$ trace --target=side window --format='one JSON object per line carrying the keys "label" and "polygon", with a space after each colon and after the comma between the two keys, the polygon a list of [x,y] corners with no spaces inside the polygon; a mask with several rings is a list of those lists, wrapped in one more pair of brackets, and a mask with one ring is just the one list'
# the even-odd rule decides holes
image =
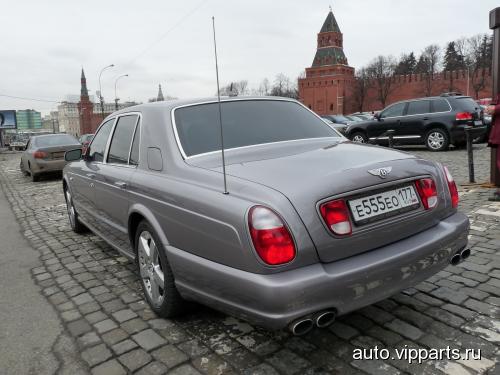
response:
{"label": "side window", "polygon": [[391,106],[383,111],[380,116],[382,118],[393,117],[402,116],[406,103],[398,103]]}
{"label": "side window", "polygon": [[420,101],[415,101],[409,102],[408,106],[407,115],[414,115],[421,114],[430,113],[430,101],[426,100],[418,100]]}
{"label": "side window", "polygon": [[100,128],[98,132],[95,136],[89,148],[87,160],[90,161],[102,162],[103,160],[107,142],[114,123],[114,118],[104,123]]}
{"label": "side window", "polygon": [[141,125],[139,121],[138,123],[135,132],[133,141],[132,146],[129,163],[131,165],[138,165],[139,161],[139,155],[140,135],[140,129]]}
{"label": "side window", "polygon": [[108,163],[123,164],[128,164],[128,160],[133,136],[138,117],[137,115],[126,115],[118,118],[118,121],[111,141],[109,153],[107,161]]}
{"label": "side window", "polygon": [[436,99],[438,100],[433,100],[432,103],[433,109],[432,107],[432,112],[447,112],[451,110],[449,103],[444,99]]}

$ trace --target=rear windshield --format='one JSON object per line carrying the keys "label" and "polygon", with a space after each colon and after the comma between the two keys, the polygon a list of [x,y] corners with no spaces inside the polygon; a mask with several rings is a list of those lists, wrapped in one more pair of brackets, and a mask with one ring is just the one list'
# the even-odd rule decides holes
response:
{"label": "rear windshield", "polygon": [[[243,100],[241,101],[222,102],[222,116],[224,143],[226,149],[276,142],[303,139],[330,137],[338,137],[340,136],[323,121],[308,110],[296,103],[287,101],[265,100]],[[211,103],[180,108],[175,110],[175,122],[179,139],[186,156],[191,156],[221,150],[218,103]]]}
{"label": "rear windshield", "polygon": [[40,137],[34,139],[34,144],[38,147],[49,147],[56,146],[71,145],[80,144],[73,136],[66,134],[59,134],[61,135],[56,135]]}
{"label": "rear windshield", "polygon": [[464,97],[456,99],[459,107],[460,112],[461,111],[474,112],[480,110],[480,105],[475,102],[472,98],[468,97]]}

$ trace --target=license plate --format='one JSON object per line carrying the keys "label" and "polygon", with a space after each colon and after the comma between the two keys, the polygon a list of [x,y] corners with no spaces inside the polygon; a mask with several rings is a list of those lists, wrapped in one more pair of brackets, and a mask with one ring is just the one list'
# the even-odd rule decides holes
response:
{"label": "license plate", "polygon": [[65,152],[55,152],[57,153],[52,153],[53,160],[54,159],[60,159],[64,158],[64,156]]}
{"label": "license plate", "polygon": [[474,126],[481,126],[483,125],[483,121],[479,120],[478,121],[474,121]]}
{"label": "license plate", "polygon": [[410,185],[361,198],[348,201],[355,223],[364,223],[384,217],[391,216],[400,212],[414,209],[420,207],[420,202],[413,185]]}

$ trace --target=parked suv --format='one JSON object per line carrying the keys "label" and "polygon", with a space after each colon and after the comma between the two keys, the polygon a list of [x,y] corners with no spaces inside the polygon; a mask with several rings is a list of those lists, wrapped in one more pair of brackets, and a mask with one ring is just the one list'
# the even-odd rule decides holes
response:
{"label": "parked suv", "polygon": [[425,144],[430,151],[442,151],[447,149],[450,144],[460,147],[464,145],[466,141],[464,128],[468,125],[473,127],[473,139],[485,134],[486,128],[483,122],[483,112],[480,106],[469,96],[444,94],[438,97],[429,97],[398,102],[390,105],[378,114],[373,120],[351,124],[346,132],[346,136],[353,141],[364,143],[370,142],[380,144],[388,143],[388,130],[393,130],[393,136],[395,144]]}

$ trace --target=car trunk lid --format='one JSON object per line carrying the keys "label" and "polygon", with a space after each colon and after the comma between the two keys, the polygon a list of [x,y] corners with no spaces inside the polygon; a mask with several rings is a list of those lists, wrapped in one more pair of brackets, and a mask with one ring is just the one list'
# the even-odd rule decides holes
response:
{"label": "car trunk lid", "polygon": [[[293,144],[259,146],[251,150],[231,151],[226,153],[227,164],[226,168],[227,174],[258,183],[277,190],[286,196],[295,208],[306,227],[315,245],[320,259],[324,262],[329,262],[347,257],[373,249],[412,235],[438,223],[443,204],[428,213],[421,207],[406,213],[362,225],[354,225],[353,234],[345,238],[335,237],[328,230],[319,213],[319,204],[324,201],[342,198],[349,199],[376,191],[387,190],[410,184],[419,176],[432,176],[440,190],[439,194],[443,195],[441,178],[434,164],[403,152],[372,146],[361,145],[349,142],[328,142],[318,140]],[[220,155],[189,162],[221,172]],[[367,171],[385,167],[392,167],[391,173],[383,179]]]}

